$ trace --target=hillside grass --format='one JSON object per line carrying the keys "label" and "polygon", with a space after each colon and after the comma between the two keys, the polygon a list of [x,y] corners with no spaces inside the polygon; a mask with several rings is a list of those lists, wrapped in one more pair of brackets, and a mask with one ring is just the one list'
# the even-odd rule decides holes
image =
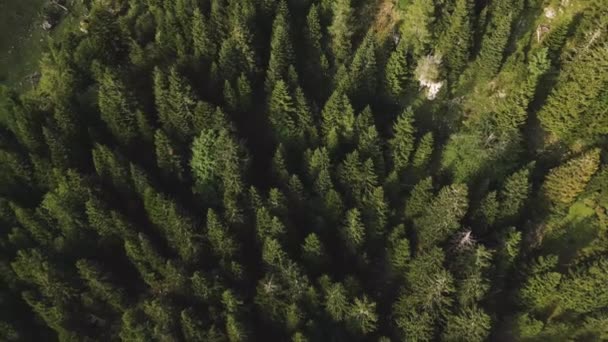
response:
{"label": "hillside grass", "polygon": [[0,85],[5,85],[16,88],[27,88],[32,85],[31,79],[27,77],[38,71],[39,61],[42,54],[47,50],[49,42],[54,39],[58,39],[61,35],[79,22],[82,10],[78,8],[71,8],[70,13],[64,14],[59,24],[50,31],[43,30],[41,26],[44,19],[43,11],[49,0],[0,0]]}
{"label": "hillside grass", "polygon": [[30,73],[36,70],[39,58],[46,45],[48,34],[41,27],[42,10],[46,0],[5,0],[0,3],[0,82],[10,85],[16,85],[26,76]]}

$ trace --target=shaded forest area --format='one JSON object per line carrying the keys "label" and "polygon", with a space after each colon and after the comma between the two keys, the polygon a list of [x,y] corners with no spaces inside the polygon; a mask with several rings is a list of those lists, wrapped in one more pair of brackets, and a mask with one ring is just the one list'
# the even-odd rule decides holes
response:
{"label": "shaded forest area", "polygon": [[77,2],[83,12],[78,25],[70,25],[39,60],[40,78],[32,89],[0,88],[0,305],[0,340],[7,341],[486,341],[608,341],[608,185],[607,148],[608,118],[608,2],[599,0],[93,0]]}

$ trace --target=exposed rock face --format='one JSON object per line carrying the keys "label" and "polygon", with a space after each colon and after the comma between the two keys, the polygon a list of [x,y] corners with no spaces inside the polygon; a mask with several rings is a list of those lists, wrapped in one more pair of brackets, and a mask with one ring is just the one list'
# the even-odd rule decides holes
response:
{"label": "exposed rock face", "polygon": [[41,28],[46,31],[51,30],[53,26],[48,20],[44,20],[41,25]]}
{"label": "exposed rock face", "polygon": [[420,83],[421,87],[426,87],[427,99],[431,100],[435,99],[442,87],[444,82],[442,81],[438,82],[434,82],[426,80],[420,80]]}
{"label": "exposed rock face", "polygon": [[424,57],[420,60],[415,72],[421,88],[426,88],[427,99],[434,100],[444,84],[444,81],[439,79],[439,68],[441,64],[441,56],[437,55],[429,55]]}

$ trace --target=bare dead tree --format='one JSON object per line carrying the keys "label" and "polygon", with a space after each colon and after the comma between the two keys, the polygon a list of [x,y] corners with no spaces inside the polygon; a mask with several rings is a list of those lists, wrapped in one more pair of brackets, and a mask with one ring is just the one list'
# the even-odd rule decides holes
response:
{"label": "bare dead tree", "polygon": [[461,232],[456,235],[454,239],[455,248],[460,251],[464,250],[468,250],[474,247],[477,242],[472,233],[472,230],[468,229],[466,230]]}
{"label": "bare dead tree", "polygon": [[58,0],[50,0],[50,4],[54,5],[60,8],[66,12],[69,12],[69,9],[65,6],[58,2]]}

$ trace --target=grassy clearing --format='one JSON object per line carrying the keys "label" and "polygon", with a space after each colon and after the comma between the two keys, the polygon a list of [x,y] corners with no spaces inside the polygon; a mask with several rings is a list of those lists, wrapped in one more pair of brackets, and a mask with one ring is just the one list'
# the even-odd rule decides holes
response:
{"label": "grassy clearing", "polygon": [[73,25],[77,25],[80,19],[79,11],[75,8],[71,8],[69,13],[63,17],[60,23],[50,31],[43,30],[41,26],[44,19],[43,8],[48,4],[48,0],[0,0],[0,83],[19,89],[31,86],[31,80],[28,80],[28,76],[36,72],[41,55],[47,48],[50,41],[59,37],[70,29]]}
{"label": "grassy clearing", "polygon": [[0,82],[10,85],[17,85],[21,79],[30,73],[36,70],[39,57],[45,47],[48,37],[48,33],[41,28],[41,12],[45,2],[44,0],[8,0],[0,2]]}

